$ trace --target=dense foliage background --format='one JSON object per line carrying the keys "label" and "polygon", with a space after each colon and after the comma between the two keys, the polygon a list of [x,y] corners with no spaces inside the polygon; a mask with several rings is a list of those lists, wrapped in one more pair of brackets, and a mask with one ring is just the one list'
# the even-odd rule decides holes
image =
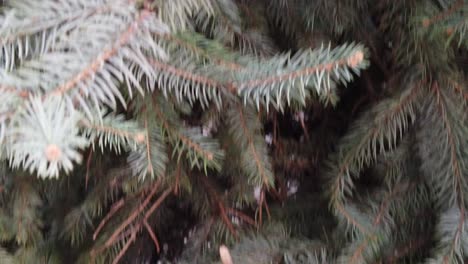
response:
{"label": "dense foliage background", "polygon": [[2,0],[0,20],[0,263],[207,263],[292,263],[465,263],[468,259],[468,36],[468,2],[461,0],[106,0]]}

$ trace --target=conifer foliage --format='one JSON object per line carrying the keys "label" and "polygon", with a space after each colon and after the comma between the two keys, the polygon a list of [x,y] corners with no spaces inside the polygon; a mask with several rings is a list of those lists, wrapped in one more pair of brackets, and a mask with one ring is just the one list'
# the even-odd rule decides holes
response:
{"label": "conifer foliage", "polygon": [[464,0],[170,0],[5,0],[0,6],[0,263],[152,263],[157,260],[172,263],[257,263],[465,263],[468,259],[468,3]]}

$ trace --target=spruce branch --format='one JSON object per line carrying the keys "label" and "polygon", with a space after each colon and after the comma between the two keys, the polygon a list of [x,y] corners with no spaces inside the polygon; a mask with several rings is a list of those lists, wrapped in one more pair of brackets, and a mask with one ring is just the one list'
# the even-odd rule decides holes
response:
{"label": "spruce branch", "polygon": [[[466,207],[468,188],[468,184],[464,176],[468,173],[468,168],[466,158],[466,149],[468,142],[466,137],[468,130],[466,119],[461,107],[454,98],[453,89],[443,89],[438,82],[434,82],[430,88],[426,115],[424,120],[423,127],[430,126],[434,134],[428,134],[423,129],[419,135],[420,144],[419,148],[423,163],[423,170],[433,185],[437,200],[437,206],[441,213],[437,230],[439,234],[438,252],[433,261],[445,263],[458,262],[462,261],[465,255],[463,251],[466,225]],[[442,159],[436,160],[431,155],[442,152]],[[439,139],[435,145],[435,136]]]}
{"label": "spruce branch", "polygon": [[144,132],[142,137],[144,140],[144,144],[140,144],[130,154],[127,159],[133,175],[137,176],[141,179],[145,179],[147,175],[150,175],[152,179],[155,175],[159,178],[165,176],[166,166],[168,161],[168,157],[163,135],[160,128],[155,121],[151,118],[146,110],[144,110],[143,114]]}
{"label": "spruce branch", "polygon": [[16,66],[16,60],[24,61],[33,56],[41,55],[45,53],[56,44],[55,36],[68,31],[76,27],[85,20],[94,15],[101,14],[111,11],[114,7],[123,8],[124,1],[120,1],[112,4],[108,1],[95,0],[85,1],[58,1],[52,6],[46,1],[41,0],[33,2],[25,0],[7,1],[8,10],[4,11],[0,19],[2,26],[0,30],[0,61],[4,69],[9,70],[13,70]]}
{"label": "spruce branch", "polygon": [[126,250],[127,251],[131,244],[132,243],[136,240],[136,236],[137,230],[136,228],[134,229],[132,229],[132,231],[130,235],[130,237],[126,242],[122,249],[120,250],[118,254],[114,259],[112,263],[113,264],[118,264],[120,260],[125,254]]}
{"label": "spruce branch", "polygon": [[244,171],[247,175],[250,183],[254,186],[262,186],[268,189],[274,186],[274,178],[266,146],[263,138],[258,136],[261,131],[261,125],[255,110],[248,106],[246,107],[242,106],[239,102],[233,102],[233,106],[227,111],[227,121],[229,124],[229,130],[235,141],[238,142],[242,153],[244,153],[241,157],[241,163]]}
{"label": "spruce branch", "polygon": [[42,177],[58,177],[60,169],[64,169],[67,174],[73,169],[73,162],[81,163],[82,157],[78,150],[85,148],[89,143],[86,137],[79,133],[78,124],[82,117],[75,109],[71,108],[62,101],[56,98],[43,101],[39,98],[35,97],[30,100],[24,109],[20,108],[20,112],[11,122],[7,137],[8,142],[7,149],[10,165],[14,168],[23,167],[29,169],[30,172],[37,171],[38,175]]}
{"label": "spruce branch", "polygon": [[175,32],[180,31],[185,31],[192,27],[192,19],[197,13],[204,12],[210,15],[214,14],[213,4],[213,0],[179,0],[167,1],[157,0],[152,4],[159,9],[158,15],[161,20],[170,27],[171,31]]}
{"label": "spruce branch", "polygon": [[181,61],[188,60],[193,60],[198,61],[203,65],[208,65],[211,63],[231,71],[236,71],[241,70],[244,66],[235,61],[237,56],[232,52],[228,50],[217,41],[209,39],[203,35],[193,32],[182,32],[184,33],[170,34],[157,34],[156,37],[164,41],[161,45],[167,50],[168,50],[172,57],[176,58]]}
{"label": "spruce branch", "polygon": [[397,204],[399,199],[400,199],[414,187],[407,184],[397,183],[388,190],[383,196],[384,197],[375,211],[375,214],[372,219],[372,225],[368,233],[362,233],[357,235],[357,239],[348,247],[344,251],[345,254],[339,257],[339,263],[348,263],[352,264],[359,263],[363,263],[371,261],[377,256],[378,252],[390,239],[393,226],[393,220],[391,214],[392,204]]}
{"label": "spruce branch", "polygon": [[[193,69],[189,69],[177,68],[168,64],[154,60],[152,60],[151,65],[158,70],[157,84],[163,91],[166,96],[168,94],[167,90],[174,91],[179,101],[188,100],[192,103],[197,100],[201,102],[203,107],[207,107],[209,105],[209,101],[212,100],[220,107],[221,103],[220,89],[223,93],[223,88],[227,86],[217,80],[195,72]],[[234,92],[228,86],[226,90],[228,92]],[[182,89],[177,87],[185,87]]]}
{"label": "spruce branch", "polygon": [[330,187],[331,205],[339,216],[344,218],[353,226],[357,228],[362,232],[367,233],[367,228],[361,225],[359,220],[353,218],[353,212],[348,212],[345,204],[346,196],[351,196],[354,188],[353,177],[359,177],[359,173],[363,168],[372,164],[376,160],[378,155],[383,154],[394,149],[396,145],[410,125],[415,121],[416,115],[416,107],[421,94],[421,83],[410,83],[408,89],[402,92],[402,94],[381,102],[372,108],[357,120],[352,126],[347,135],[340,140],[339,146],[330,163],[331,168],[329,172],[331,179]]}
{"label": "spruce branch", "polygon": [[135,149],[137,144],[143,144],[146,140],[146,136],[139,126],[134,122],[130,120],[125,120],[122,115],[115,115],[109,114],[104,117],[101,122],[90,122],[86,120],[80,120],[82,121],[78,124],[83,127],[85,131],[84,132],[90,139],[93,143],[93,147],[95,147],[95,140],[100,149],[104,152],[104,148],[107,148],[120,154],[122,150]]}
{"label": "spruce branch", "polygon": [[[96,255],[98,254],[107,248],[120,241],[119,237],[120,237],[129,225],[134,222],[141,213],[145,210],[146,206],[150,203],[151,199],[155,196],[161,184],[161,181],[156,181],[151,187],[150,193],[146,195],[145,199],[138,206],[125,220],[125,221],[118,226],[107,239],[102,247],[92,251],[90,255]],[[129,230],[134,230],[134,228],[130,228]]]}
{"label": "spruce branch", "polygon": [[164,134],[173,147],[173,155],[177,155],[179,161],[183,155],[187,158],[192,168],[195,167],[202,169],[206,171],[208,167],[213,168],[217,170],[221,169],[221,162],[224,157],[224,152],[220,149],[219,144],[216,140],[203,136],[200,130],[195,128],[182,130],[183,125],[174,109],[166,101],[153,97],[152,102],[153,106],[153,110]]}
{"label": "spruce branch", "polygon": [[12,206],[18,210],[14,210],[12,217],[14,225],[13,229],[15,233],[15,240],[19,245],[30,246],[41,243],[44,238],[41,229],[44,225],[39,216],[40,212],[39,210],[44,202],[40,196],[40,195],[34,185],[35,178],[29,179],[15,179],[15,183],[16,187],[13,194]]}
{"label": "spruce branch", "polygon": [[125,203],[125,201],[123,198],[113,204],[108,214],[104,217],[95,230],[93,234],[93,240],[96,240],[97,237],[100,232],[107,222],[111,219],[113,215],[119,211],[119,209],[123,207]]}
{"label": "spruce branch", "polygon": [[227,212],[227,208],[226,208],[222,199],[218,193],[210,180],[202,175],[198,175],[200,176],[198,178],[205,188],[208,194],[210,202],[212,207],[216,208],[216,211],[219,217],[221,218],[222,222],[227,228],[232,235],[236,238],[238,238],[238,233],[235,228],[233,224],[229,218]]}
{"label": "spruce branch", "polygon": [[237,4],[231,0],[215,0],[213,3],[214,13],[210,14],[203,12],[198,13],[195,19],[196,22],[208,36],[212,36],[228,46],[239,49],[240,53],[247,55],[251,54],[255,56],[267,56],[272,54],[274,50],[269,39],[264,35],[258,32],[246,31],[243,29],[242,22]]}
{"label": "spruce branch", "polygon": [[[161,23],[152,28],[145,28],[146,23],[152,16],[150,12],[143,11],[137,14],[135,19],[119,37],[112,47],[104,50],[89,64],[65,82],[52,90],[49,94],[62,96],[72,90],[78,88],[80,92],[74,92],[73,98],[78,97],[79,101],[85,109],[89,109],[84,103],[82,96],[86,97],[90,96],[94,102],[102,101],[115,108],[116,103],[114,97],[118,97],[124,106],[125,102],[115,83],[116,79],[126,81],[129,87],[135,87],[143,94],[144,92],[138,80],[138,70],[145,72],[147,76],[152,76],[151,66],[142,53],[138,48],[142,48],[130,42],[135,37],[149,38],[145,34],[152,30],[164,32],[166,30]],[[158,55],[165,56],[165,52],[158,48],[155,43],[149,43],[144,45],[150,50],[154,50],[156,56]],[[83,86],[86,82],[89,86],[89,81],[95,78],[97,74],[100,74],[100,78],[96,78],[93,86],[89,87]],[[130,95],[133,93],[129,91]]]}
{"label": "spruce branch", "polygon": [[450,8],[446,9],[441,12],[436,14],[429,18],[424,18],[422,21],[422,26],[427,28],[434,24],[446,19],[459,10],[463,8],[465,4],[465,0],[457,0]]}
{"label": "spruce branch", "polygon": [[237,87],[238,94],[243,98],[244,102],[254,102],[258,109],[261,104],[267,105],[267,110],[271,102],[277,109],[283,109],[284,101],[290,104],[292,98],[296,98],[300,103],[305,104],[305,100],[308,95],[307,87],[313,87],[315,92],[320,95],[326,93],[335,87],[337,81],[345,84],[353,79],[352,71],[358,73],[367,66],[365,49],[359,45],[351,44],[349,45],[343,45],[333,49],[329,45],[328,48],[322,47],[316,50],[307,50],[299,51],[292,57],[288,54],[276,56],[270,59],[249,63],[243,71],[237,72],[233,72],[233,86]]}

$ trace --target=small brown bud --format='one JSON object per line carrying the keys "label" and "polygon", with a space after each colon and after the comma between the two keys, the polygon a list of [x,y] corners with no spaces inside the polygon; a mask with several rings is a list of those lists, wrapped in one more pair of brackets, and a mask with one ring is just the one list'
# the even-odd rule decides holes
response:
{"label": "small brown bud", "polygon": [[137,143],[142,143],[144,142],[146,138],[144,134],[145,133],[138,133],[134,138]]}
{"label": "small brown bud", "polygon": [[422,23],[423,27],[427,27],[425,28],[429,27],[431,22],[430,21],[428,18],[424,18],[422,21]]}
{"label": "small brown bud", "polygon": [[59,160],[62,154],[60,148],[55,144],[50,144],[46,147],[45,152],[45,153],[47,160],[51,162]]}
{"label": "small brown bud", "polygon": [[451,36],[453,34],[454,30],[452,27],[448,27],[446,30],[446,34],[449,36]]}
{"label": "small brown bud", "polygon": [[364,57],[364,53],[362,51],[358,51],[355,53],[347,59],[347,62],[348,66],[352,67],[356,67],[357,65],[363,61]]}

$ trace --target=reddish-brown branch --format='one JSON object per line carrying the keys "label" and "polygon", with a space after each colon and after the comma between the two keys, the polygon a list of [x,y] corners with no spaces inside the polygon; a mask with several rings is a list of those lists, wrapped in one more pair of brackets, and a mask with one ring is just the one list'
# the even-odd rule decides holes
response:
{"label": "reddish-brown branch", "polygon": [[99,224],[93,235],[93,240],[96,240],[97,236],[110,218],[121,208],[122,208],[125,203],[125,200],[122,198],[117,202],[113,204],[109,212],[103,219]]}
{"label": "reddish-brown branch", "polygon": [[413,240],[409,241],[409,243],[393,251],[395,254],[387,258],[385,262],[384,263],[392,264],[397,263],[398,260],[406,256],[412,252],[418,251],[418,250],[429,242],[430,242],[431,238],[432,237],[423,237]]}
{"label": "reddish-brown branch", "polygon": [[222,202],[222,201],[214,188],[211,184],[207,177],[203,176],[199,176],[198,178],[199,178],[201,182],[206,188],[208,194],[211,199],[210,202],[214,208],[215,206],[218,208],[218,212],[220,215],[222,220],[225,224],[231,233],[237,238],[237,232],[236,232],[234,227],[228,217],[227,218],[226,210]]}
{"label": "reddish-brown branch", "polygon": [[354,226],[359,229],[361,233],[367,234],[370,232],[355,219],[349,213],[346,209],[345,209],[343,204],[339,202],[335,204],[335,207],[339,212],[342,215]]}
{"label": "reddish-brown branch", "polygon": [[143,223],[146,229],[154,243],[156,248],[158,254],[160,251],[160,247],[159,242],[156,236],[151,227],[145,218],[143,221]]}
{"label": "reddish-brown branch", "polygon": [[94,150],[90,149],[88,156],[86,168],[85,185],[85,190],[87,190],[89,178],[89,174],[91,163],[93,151]]}
{"label": "reddish-brown branch", "polygon": [[113,244],[117,241],[116,239],[123,230],[135,220],[138,216],[146,207],[159,188],[159,186],[161,182],[157,181],[152,187],[151,191],[147,196],[146,198],[138,207],[114,232],[105,243],[104,246],[106,248]]}
{"label": "reddish-brown branch", "polygon": [[21,98],[23,99],[27,99],[30,97],[31,93],[27,91],[23,90],[19,90],[18,88],[14,87],[0,86],[0,91],[7,93],[12,93],[17,95]]}
{"label": "reddish-brown branch", "polygon": [[256,226],[255,220],[254,220],[249,216],[245,214],[244,213],[239,211],[232,208],[226,208],[227,213],[235,216],[239,218],[245,222],[253,226]]}
{"label": "reddish-brown branch", "polygon": [[152,213],[158,208],[165,199],[172,191],[172,189],[171,188],[167,188],[161,195],[148,210],[145,214],[144,218],[145,220],[149,218]]}
{"label": "reddish-brown branch", "polygon": [[[408,185],[399,184],[394,186],[393,190],[384,198],[381,204],[378,212],[373,221],[373,226],[374,228],[380,225],[382,219],[384,214],[387,210],[389,203],[399,195],[404,194],[409,189],[404,187]],[[355,251],[352,256],[350,263],[359,263],[363,252],[365,248],[369,243],[369,242],[374,240],[379,237],[374,233],[370,233],[364,240]]]}
{"label": "reddish-brown branch", "polygon": [[273,122],[273,141],[272,139],[273,146],[275,146],[276,148],[277,144],[279,135],[278,134],[278,120],[276,111],[274,111]]}
{"label": "reddish-brown branch", "polygon": [[234,237],[238,238],[238,235],[233,225],[227,216],[226,211],[221,201],[218,201],[218,207],[220,214],[221,217],[223,221],[227,227],[233,235]]}
{"label": "reddish-brown branch", "polygon": [[310,141],[310,137],[304,120],[304,115],[301,115],[299,119],[300,119],[300,123],[303,130],[306,141],[308,142]]}
{"label": "reddish-brown branch", "polygon": [[428,27],[436,23],[445,19],[453,14],[463,7],[464,3],[464,0],[458,0],[457,2],[453,4],[453,6],[446,10],[430,18],[427,18],[422,21],[422,23],[424,27]]}
{"label": "reddish-brown branch", "polygon": [[117,264],[121,259],[130,246],[135,240],[136,239],[136,235],[137,231],[135,230],[133,230],[130,238],[126,243],[115,259],[114,258],[113,264]]}
{"label": "reddish-brown branch", "polygon": [[271,218],[271,217],[268,205],[265,198],[265,193],[263,189],[262,189],[260,194],[260,198],[258,204],[258,219],[259,219],[257,227],[259,228],[262,223],[263,211],[263,207],[265,207],[269,221]]}
{"label": "reddish-brown branch", "polygon": [[465,102],[466,103],[468,103],[468,91],[467,91],[463,89],[461,84],[455,81],[451,81],[453,80],[449,81],[451,82],[452,86],[456,93],[459,93]]}
{"label": "reddish-brown branch", "polygon": [[176,195],[177,197],[180,187],[180,176],[181,172],[180,163],[177,163],[176,174],[174,189],[174,195]]}
{"label": "reddish-brown branch", "polygon": [[146,154],[148,162],[148,166],[147,169],[150,174],[153,175],[154,170],[152,162],[151,152],[150,139],[150,132],[148,126],[147,116],[147,112],[145,110],[145,117],[144,124],[146,135],[146,142],[145,140],[146,146]]}

